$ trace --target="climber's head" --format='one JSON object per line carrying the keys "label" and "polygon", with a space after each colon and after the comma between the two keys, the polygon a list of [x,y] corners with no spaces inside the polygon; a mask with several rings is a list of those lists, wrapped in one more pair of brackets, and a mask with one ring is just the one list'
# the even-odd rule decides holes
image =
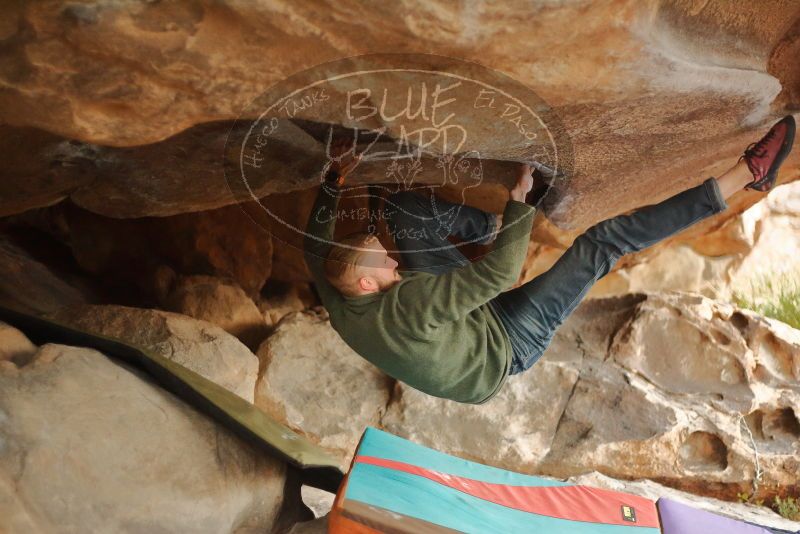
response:
{"label": "climber's head", "polygon": [[366,233],[355,233],[347,236],[339,241],[332,248],[326,259],[324,266],[326,279],[345,296],[354,297],[387,290],[402,278],[397,270],[398,262],[391,258],[376,236]]}

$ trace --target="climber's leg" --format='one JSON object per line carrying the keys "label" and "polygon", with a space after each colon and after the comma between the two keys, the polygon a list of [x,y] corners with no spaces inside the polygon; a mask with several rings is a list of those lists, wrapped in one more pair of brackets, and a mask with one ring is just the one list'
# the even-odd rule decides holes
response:
{"label": "climber's leg", "polygon": [[709,178],[705,182],[654,205],[644,207],[628,215],[621,215],[598,223],[579,236],[551,268],[522,286],[503,293],[491,301],[509,335],[514,351],[511,373],[518,373],[532,366],[539,358],[549,344],[555,331],[573,310],[596,281],[609,272],[618,259],[625,254],[641,250],[709,216],[727,209],[727,205],[714,178]]}
{"label": "climber's leg", "polygon": [[496,223],[496,216],[470,206],[455,204],[436,198],[429,187],[413,191],[402,191],[392,194],[386,199],[384,212],[389,230],[393,237],[401,258],[401,263],[406,270],[418,270],[439,274],[446,272],[456,267],[467,265],[469,261],[460,250],[447,239],[447,235],[453,235],[466,242],[485,243],[490,239]]}
{"label": "climber's leg", "polygon": [[733,167],[717,178],[717,182],[721,193],[724,199],[727,199],[735,193],[745,188],[745,186],[753,181],[753,175],[749,169],[746,161],[743,159]]}

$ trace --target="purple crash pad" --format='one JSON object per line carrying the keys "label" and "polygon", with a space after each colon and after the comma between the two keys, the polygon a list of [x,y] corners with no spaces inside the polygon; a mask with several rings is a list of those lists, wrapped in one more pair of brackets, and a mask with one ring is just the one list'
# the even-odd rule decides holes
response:
{"label": "purple crash pad", "polygon": [[682,503],[664,498],[660,498],[657,502],[657,506],[661,520],[663,534],[712,534],[716,533],[731,534],[770,534],[770,531],[758,526],[742,522],[706,511],[697,509]]}

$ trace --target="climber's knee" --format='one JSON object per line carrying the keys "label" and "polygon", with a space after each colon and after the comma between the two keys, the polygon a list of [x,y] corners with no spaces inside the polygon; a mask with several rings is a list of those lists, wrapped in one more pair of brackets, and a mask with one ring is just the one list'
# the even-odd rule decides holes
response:
{"label": "climber's knee", "polygon": [[613,219],[598,222],[587,230],[577,239],[582,239],[597,249],[606,256],[613,256],[618,259],[628,253],[633,252],[632,247],[630,242],[622,238],[613,227],[614,223]]}

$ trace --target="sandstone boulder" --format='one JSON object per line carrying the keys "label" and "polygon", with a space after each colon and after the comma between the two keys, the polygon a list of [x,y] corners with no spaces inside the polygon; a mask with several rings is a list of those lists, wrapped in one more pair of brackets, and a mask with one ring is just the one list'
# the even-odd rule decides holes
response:
{"label": "sandstone boulder", "polygon": [[254,351],[267,336],[268,328],[260,311],[253,301],[235,282],[214,277],[197,275],[179,278],[163,303],[165,309],[215,324],[236,337]]}
{"label": "sandstone boulder", "polygon": [[571,391],[579,375],[579,370],[562,363],[540,362],[536,373],[526,373],[509,377],[501,392],[488,403],[481,405],[467,405],[432,397],[400,383],[396,385],[397,390],[381,423],[386,430],[457,456],[478,460],[492,459],[492,464],[506,469],[533,470],[547,454]]}
{"label": "sandstone boulder", "polygon": [[147,286],[148,275],[160,265],[167,263],[179,274],[192,275],[212,275],[234,279],[249,295],[257,293],[271,273],[272,244],[268,230],[257,222],[245,211],[247,207],[234,205],[226,208],[166,217],[157,217],[134,219],[119,219],[104,217],[77,208],[68,210],[69,240],[73,253],[81,267],[90,273],[141,286],[152,293],[157,293]]}
{"label": "sandstone boulder", "polygon": [[770,281],[777,282],[781,275],[797,276],[798,272],[797,258],[800,257],[800,184],[790,184],[775,189],[771,194],[742,216],[755,236],[753,245],[737,266],[731,277],[731,289],[749,296],[757,288]]}
{"label": "sandstone boulder", "polygon": [[[0,70],[5,91],[0,99],[3,122],[18,128],[35,128],[95,146],[79,147],[95,178],[88,184],[70,175],[70,191],[59,180],[37,179],[34,186],[11,188],[22,192],[2,212],[50,203],[70,192],[79,204],[106,214],[127,212],[128,217],[217,208],[230,200],[221,166],[229,158],[222,141],[233,118],[259,115],[250,105],[271,87],[317,64],[348,57],[353,71],[363,66],[353,56],[389,49],[398,54],[425,50],[433,54],[417,63],[469,75],[486,65],[533,89],[560,116],[575,148],[575,172],[569,186],[560,187],[551,218],[564,226],[578,228],[676,192],[724,169],[775,117],[798,106],[797,13],[794,4],[777,2],[766,9],[745,0],[709,5],[702,1],[662,0],[652,4],[637,1],[545,3],[532,7],[531,16],[547,30],[526,41],[531,21],[508,16],[503,10],[434,9],[423,1],[366,11],[354,5],[329,2],[287,9],[281,2],[219,4],[205,0],[178,8],[157,3],[122,4],[106,1],[87,6],[55,1],[6,5],[2,36],[8,44],[8,61]],[[311,186],[306,165],[318,153],[300,142],[300,131],[268,161],[268,185],[259,195]],[[514,160],[516,128],[498,119],[488,125],[473,116],[472,102],[461,100],[456,110],[462,123],[474,133],[467,146],[489,159]],[[290,117],[324,125],[349,123],[343,111],[310,105]],[[74,164],[76,158],[60,156],[38,165],[23,164],[13,180],[22,183],[31,172]],[[407,72],[388,87],[398,102],[420,83]],[[172,144],[131,153],[106,148],[148,146],[171,138]],[[799,156],[794,154],[780,180],[796,179]],[[372,125],[384,125],[397,138],[397,125],[375,119]],[[358,40],[342,37],[352,33],[354,16],[359,20]],[[397,67],[386,59],[372,61],[370,67]],[[330,85],[338,94],[350,87],[344,82]],[[319,68],[318,79],[330,73],[328,66]],[[464,58],[466,67],[449,58]]]}
{"label": "sandstone boulder", "polygon": [[0,362],[4,361],[11,362],[18,366],[24,365],[37,353],[37,348],[23,333],[7,324],[0,321]]}
{"label": "sandstone boulder", "polygon": [[271,529],[283,501],[285,464],[264,456],[150,381],[146,375],[111,360],[92,349],[45,344],[30,363],[13,372],[0,368],[0,513],[5,533],[49,532],[116,532],[139,531],[223,532],[263,532]]}
{"label": "sandstone boulder", "polygon": [[376,427],[390,397],[390,379],[371,364],[351,350],[331,327],[326,313],[293,313],[282,320],[274,332],[258,350],[261,369],[256,389],[255,404],[279,421],[310,438],[342,459],[342,467],[346,469],[365,427],[369,425]]}
{"label": "sandstone boulder", "polygon": [[273,329],[281,319],[290,313],[302,311],[319,304],[310,284],[306,283],[287,283],[273,282],[260,297],[257,304],[267,325]]}
{"label": "sandstone boulder", "polygon": [[325,516],[331,509],[335,498],[334,494],[308,486],[303,486],[301,489],[301,496],[303,503],[311,509],[315,517],[318,518]]}
{"label": "sandstone boulder", "polygon": [[218,326],[177,313],[113,305],[73,307],[55,315],[56,319],[80,329],[116,338],[147,349],[184,366],[251,402],[258,371],[258,359],[241,342]]}
{"label": "sandstone boulder", "polygon": [[94,177],[90,174],[78,172],[74,164],[91,156],[92,147],[81,143],[74,143],[60,136],[35,128],[15,128],[3,123],[0,127],[0,151],[4,158],[5,179],[0,182],[0,216],[21,213],[34,208],[52,205],[66,198],[76,189],[93,181]]}
{"label": "sandstone boulder", "polygon": [[9,307],[34,313],[49,313],[66,306],[72,306],[95,301],[97,296],[91,289],[79,283],[75,284],[66,276],[55,268],[42,262],[13,238],[0,234],[0,302]]}
{"label": "sandstone boulder", "polygon": [[792,487],[800,472],[800,423],[794,407],[798,405],[797,377],[800,342],[795,330],[740,309],[696,295],[665,293],[590,300],[583,303],[560,328],[542,359],[530,371],[511,378],[500,394],[479,410],[429,398],[399,385],[401,394],[394,396],[381,424],[391,431],[437,449],[498,466],[564,478],[596,470],[615,478],[648,478],[695,493],[734,500],[739,492],[753,490],[756,450],[763,473],[757,483],[763,496]]}
{"label": "sandstone boulder", "polygon": [[[755,474],[756,451],[762,471],[760,487],[785,488],[798,476],[797,448],[800,429],[793,407],[797,402],[795,363],[800,353],[800,344],[755,314],[698,296],[675,294],[651,294],[630,310],[631,315],[598,351],[588,351],[580,379],[567,406],[551,450],[540,468],[557,476],[569,476],[593,467],[616,478],[648,477],[685,490],[731,499],[740,491],[750,490]],[[564,337],[578,339],[593,304],[588,302],[584,312],[559,333],[564,351]],[[775,439],[767,437],[750,440],[750,433],[763,435],[764,418],[782,428]]]}

